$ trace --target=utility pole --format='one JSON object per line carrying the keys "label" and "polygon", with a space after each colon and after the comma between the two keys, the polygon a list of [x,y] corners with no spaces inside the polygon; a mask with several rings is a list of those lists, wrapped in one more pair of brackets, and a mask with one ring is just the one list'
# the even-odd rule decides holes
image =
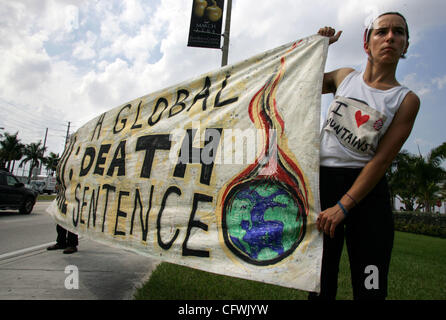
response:
{"label": "utility pole", "polygon": [[[46,128],[45,138],[44,139],[43,152],[42,156],[44,156],[46,145],[47,140],[48,128]],[[39,176],[41,173],[41,171],[43,163],[41,161],[39,168]]]}
{"label": "utility pole", "polygon": [[68,122],[68,125],[66,137],[65,146],[68,142],[69,134],[70,126],[70,122]]}
{"label": "utility pole", "polygon": [[225,30],[223,35],[224,41],[222,49],[223,52],[222,57],[222,61],[221,65],[222,67],[227,65],[228,59],[229,46],[230,34],[231,13],[232,7],[232,0],[227,0],[226,18],[225,23]]}

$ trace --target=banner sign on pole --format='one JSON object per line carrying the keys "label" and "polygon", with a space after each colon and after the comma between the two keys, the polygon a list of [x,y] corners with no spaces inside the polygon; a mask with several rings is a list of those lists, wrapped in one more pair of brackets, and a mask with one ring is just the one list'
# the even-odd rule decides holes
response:
{"label": "banner sign on pole", "polygon": [[221,36],[224,7],[224,0],[194,0],[193,3],[188,42],[188,46],[194,47],[217,48],[221,48]]}
{"label": "banner sign on pole", "polygon": [[59,189],[57,197],[48,210],[58,224],[75,233],[108,245],[124,248],[153,258],[210,272],[310,291],[319,291],[322,244],[322,236],[314,225],[319,211],[319,132],[322,80],[328,45],[327,38],[315,35],[277,48],[196,78],[144,96],[105,112],[87,123],[72,135],[61,158],[57,171]]}

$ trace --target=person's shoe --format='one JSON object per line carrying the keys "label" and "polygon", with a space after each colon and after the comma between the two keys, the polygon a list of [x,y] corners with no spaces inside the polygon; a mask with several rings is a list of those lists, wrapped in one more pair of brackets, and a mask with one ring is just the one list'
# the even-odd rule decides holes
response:
{"label": "person's shoe", "polygon": [[62,252],[65,254],[71,254],[77,252],[77,248],[75,247],[68,247]]}
{"label": "person's shoe", "polygon": [[66,246],[61,245],[56,243],[56,244],[51,246],[46,249],[49,250],[51,251],[52,250],[66,249]]}

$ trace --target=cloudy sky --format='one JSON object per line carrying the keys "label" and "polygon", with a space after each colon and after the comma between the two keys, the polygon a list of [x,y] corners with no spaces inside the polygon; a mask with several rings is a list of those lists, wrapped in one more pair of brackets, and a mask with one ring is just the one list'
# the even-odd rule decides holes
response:
{"label": "cloudy sky", "polygon": [[[68,123],[72,133],[88,121],[105,111],[152,92],[219,68],[221,61],[221,50],[186,47],[193,0],[0,0],[0,128],[0,132],[18,133],[23,143],[42,141],[48,128],[47,150],[62,154]],[[407,59],[400,62],[397,78],[420,96],[422,104],[414,129],[404,148],[413,153],[426,153],[446,140],[446,59],[445,24],[446,0],[280,0],[233,0],[229,64],[234,63],[258,53],[315,33],[320,27],[328,25],[344,32],[340,41],[331,46],[326,67],[327,71],[346,66],[364,69],[366,57],[362,49],[362,37],[365,24],[376,14],[391,10],[403,13],[408,20],[410,31],[410,46]],[[323,99],[323,109],[331,98],[327,95]]]}

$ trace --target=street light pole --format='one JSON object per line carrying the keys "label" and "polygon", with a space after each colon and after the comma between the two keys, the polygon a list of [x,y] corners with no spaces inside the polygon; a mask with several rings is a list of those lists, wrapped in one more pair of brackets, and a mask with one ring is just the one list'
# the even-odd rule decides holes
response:
{"label": "street light pole", "polygon": [[222,49],[223,52],[222,57],[222,61],[221,65],[222,67],[227,65],[228,59],[229,46],[230,34],[231,13],[232,7],[232,0],[227,0],[226,18],[225,23],[225,30],[223,35],[224,41]]}

